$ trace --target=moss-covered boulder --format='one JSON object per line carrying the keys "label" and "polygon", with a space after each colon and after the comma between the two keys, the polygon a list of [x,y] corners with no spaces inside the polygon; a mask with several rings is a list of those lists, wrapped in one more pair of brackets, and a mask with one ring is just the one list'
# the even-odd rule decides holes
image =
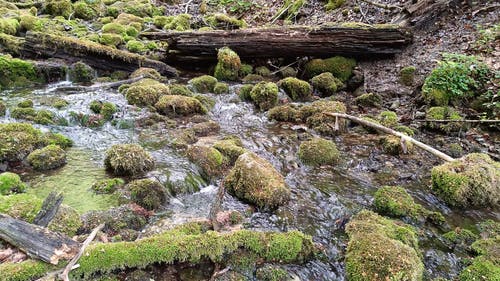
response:
{"label": "moss-covered boulder", "polygon": [[422,280],[423,276],[424,266],[419,256],[417,235],[412,227],[403,224],[399,224],[391,220],[382,217],[370,211],[364,210],[353,217],[346,227],[346,231],[349,236],[349,240],[345,259],[347,278],[354,281],[363,281],[368,280],[379,281],[393,280],[418,281]]}
{"label": "moss-covered boulder", "polygon": [[69,69],[69,76],[72,82],[79,82],[86,83],[91,82],[95,77],[95,71],[93,68],[86,64],[82,62],[77,62],[73,64],[72,64]]}
{"label": "moss-covered boulder", "polygon": [[268,264],[257,269],[256,272],[256,276],[258,280],[267,281],[284,281],[289,280],[290,276],[287,271],[278,266],[274,265],[270,265]]}
{"label": "moss-covered boulder", "polygon": [[113,146],[106,152],[106,156],[104,162],[106,169],[115,175],[122,176],[141,176],[150,171],[154,168],[155,162],[151,155],[140,146],[135,144],[118,144]]}
{"label": "moss-covered boulder", "polygon": [[16,35],[20,27],[20,24],[17,19],[13,18],[1,18],[0,21],[0,32],[3,33],[10,35]]}
{"label": "moss-covered boulder", "polygon": [[[426,120],[460,120],[464,119],[457,110],[451,107],[430,107],[426,112]],[[463,123],[457,122],[442,123],[438,122],[428,122],[424,125],[429,128],[438,130],[447,133],[458,131],[463,128]]]}
{"label": "moss-covered boulder", "polygon": [[22,59],[13,58],[9,55],[0,55],[0,89],[2,89],[21,86],[25,87],[34,83],[40,81],[34,66],[32,62],[21,60]]}
{"label": "moss-covered boulder", "polygon": [[342,102],[327,100],[319,100],[314,102],[309,105],[305,105],[300,108],[300,113],[301,119],[305,121],[308,126],[318,132],[325,135],[335,135],[346,130],[347,126],[347,121],[339,118],[338,120],[334,117],[323,114],[324,112],[341,113],[346,113],[346,106]]}
{"label": "moss-covered boulder", "polygon": [[213,92],[216,85],[218,81],[215,77],[208,75],[202,75],[204,76],[197,77],[192,79],[187,82],[191,84],[195,91],[199,93],[204,93]]}
{"label": "moss-covered boulder", "polygon": [[43,144],[46,145],[57,145],[64,149],[68,148],[73,146],[73,141],[69,138],[59,133],[48,132],[43,135],[42,140]]}
{"label": "moss-covered boulder", "polygon": [[299,147],[298,156],[301,161],[307,165],[315,166],[328,165],[332,165],[338,162],[340,154],[334,142],[330,140],[328,140],[321,138],[314,138],[311,140],[302,142]]}
{"label": "moss-covered boulder", "polygon": [[71,237],[75,235],[82,224],[82,221],[77,211],[73,208],[64,204],[61,204],[53,220],[49,223],[48,228],[50,230],[66,234],[67,236]]}
{"label": "moss-covered boulder", "polygon": [[351,76],[356,65],[356,60],[338,56],[326,59],[314,59],[305,64],[304,74],[306,78],[311,78],[325,72],[329,72],[333,74],[337,78],[344,82],[348,80]]}
{"label": "moss-covered boulder", "polygon": [[129,104],[140,106],[150,106],[155,105],[162,96],[171,94],[169,88],[167,85],[150,78],[146,78],[131,84],[124,92],[124,94]]}
{"label": "moss-covered boulder", "polygon": [[334,76],[333,75],[333,74],[329,72],[327,72],[314,76],[311,80],[311,82],[315,90],[319,93],[321,97],[326,97],[331,96],[334,94],[343,87],[344,87],[344,83],[339,79]]}
{"label": "moss-covered boulder", "polygon": [[222,140],[221,140],[214,143],[213,147],[219,151],[223,156],[227,157],[228,160],[231,165],[235,163],[239,156],[248,151],[244,148],[242,143],[240,139],[236,138],[227,138]]}
{"label": "moss-covered boulder", "polygon": [[378,121],[379,121],[381,125],[388,127],[395,127],[398,123],[398,117],[396,113],[392,111],[382,111],[378,116]]}
{"label": "moss-covered boulder", "polygon": [[0,195],[8,195],[14,193],[20,193],[25,192],[27,188],[26,184],[22,182],[21,178],[17,174],[9,172],[5,172],[0,174]]}
{"label": "moss-covered boulder", "polygon": [[279,91],[278,87],[275,83],[271,82],[260,82],[253,87],[250,93],[250,98],[255,104],[259,110],[264,111],[268,110],[273,107],[278,103],[278,91]]}
{"label": "moss-covered boulder", "polygon": [[262,209],[273,209],[288,202],[290,195],[290,190],[286,185],[283,176],[275,169],[271,163],[251,152],[247,152],[239,156],[234,166],[228,175],[224,180],[224,185],[230,193],[243,200],[251,203]]}
{"label": "moss-covered boulder", "polygon": [[443,236],[444,241],[450,248],[454,249],[456,248],[470,250],[470,245],[479,238],[479,236],[470,230],[458,227],[455,229],[445,233]]}
{"label": "moss-covered boulder", "polygon": [[230,48],[224,47],[219,49],[217,59],[218,57],[218,62],[215,68],[214,77],[220,80],[227,80],[234,81],[238,79],[241,66],[241,61],[238,55],[233,51]]}
{"label": "moss-covered boulder", "polygon": [[20,101],[17,105],[17,107],[22,108],[33,108],[34,104],[32,100],[28,99]]}
{"label": "moss-covered boulder", "polygon": [[165,25],[162,27],[166,30],[186,31],[190,29],[191,23],[190,21],[192,16],[188,14],[177,14],[179,15],[171,16],[167,16],[165,19]]}
{"label": "moss-covered boulder", "polygon": [[288,77],[279,81],[277,85],[282,88],[289,97],[294,101],[306,101],[310,99],[312,95],[312,89],[311,85],[307,82],[293,77]]}
{"label": "moss-covered boulder", "polygon": [[120,178],[114,178],[110,179],[105,179],[96,181],[91,187],[91,190],[97,194],[110,194],[115,192],[116,191],[125,184],[124,180]]}
{"label": "moss-covered boulder", "polygon": [[94,113],[101,114],[105,121],[106,120],[110,120],[113,118],[113,114],[115,114],[118,110],[117,106],[113,103],[109,102],[105,102],[94,100],[89,105],[90,108]]}
{"label": "moss-covered boulder", "polygon": [[88,4],[84,1],[78,1],[73,4],[74,16],[81,19],[87,20],[91,20],[97,17],[97,12]]}
{"label": "moss-covered boulder", "polygon": [[32,125],[23,123],[8,123],[6,124],[0,124],[0,162],[7,161],[13,162],[22,160],[31,152],[43,144],[43,135],[41,131],[33,127]]}
{"label": "moss-covered boulder", "polygon": [[192,97],[171,95],[166,96],[162,96],[155,105],[155,108],[162,114],[169,116],[188,116],[196,114],[206,114],[208,111],[206,107],[197,99]]}
{"label": "moss-covered boulder", "polygon": [[187,153],[189,159],[193,162],[200,167],[204,175],[208,179],[212,179],[221,175],[227,166],[228,160],[220,151],[212,147],[199,145],[195,145],[188,148]]}
{"label": "moss-covered boulder", "polygon": [[400,81],[403,85],[410,86],[414,83],[414,79],[416,68],[413,66],[409,66],[402,68],[400,72]]}
{"label": "moss-covered boulder", "polygon": [[73,9],[72,2],[69,0],[49,0],[44,7],[44,8],[43,12],[49,14],[53,16],[61,16],[65,18],[68,18],[73,13]]}
{"label": "moss-covered boulder", "polygon": [[53,169],[58,168],[66,164],[66,152],[60,146],[56,145],[49,145],[41,149],[37,149],[30,153],[27,158],[29,164],[36,170],[49,170]]}
{"label": "moss-covered boulder", "polygon": [[246,85],[242,85],[237,91],[237,93],[239,97],[242,101],[250,101],[252,100],[250,94],[253,88],[253,85],[247,84]]}
{"label": "moss-covered boulder", "polygon": [[394,155],[409,154],[414,152],[414,146],[412,142],[405,140],[404,139],[404,143],[401,142],[403,142],[402,138],[396,136],[390,135],[381,138],[380,141],[383,151],[388,154]]}
{"label": "moss-covered boulder", "polygon": [[268,117],[270,120],[274,120],[282,122],[297,122],[301,121],[301,115],[299,109],[298,109],[292,105],[288,104],[284,105],[274,107],[268,111]]}
{"label": "moss-covered boulder", "polygon": [[157,181],[150,179],[138,179],[140,180],[135,180],[129,183],[125,186],[125,189],[130,192],[131,200],[135,203],[148,210],[153,210],[157,209],[165,203],[167,196],[166,191],[163,185]]}
{"label": "moss-covered boulder", "polygon": [[354,99],[354,103],[360,106],[373,107],[380,107],[382,102],[382,98],[378,95],[373,93],[366,93],[359,96]]}
{"label": "moss-covered boulder", "polygon": [[193,125],[191,128],[194,132],[197,137],[202,137],[210,135],[214,135],[218,133],[220,130],[220,126],[217,122],[209,120],[209,121],[198,123]]}
{"label": "moss-covered boulder", "polygon": [[486,154],[476,153],[472,153],[461,158],[435,167],[431,171],[432,187],[436,194],[449,204],[453,206],[470,206],[474,207],[497,206],[500,201],[500,163],[493,160]]}
{"label": "moss-covered boulder", "polygon": [[164,79],[163,78],[160,73],[156,70],[151,68],[141,67],[131,73],[129,77],[132,79],[140,77],[145,78],[147,78],[160,81],[160,80]]}
{"label": "moss-covered boulder", "polygon": [[219,82],[215,85],[214,89],[214,93],[217,94],[225,94],[229,93],[229,85],[225,83],[221,83]]}

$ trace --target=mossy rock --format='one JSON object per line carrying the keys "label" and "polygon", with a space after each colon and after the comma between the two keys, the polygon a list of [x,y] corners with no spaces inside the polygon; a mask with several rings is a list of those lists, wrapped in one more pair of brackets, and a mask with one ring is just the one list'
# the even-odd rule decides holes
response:
{"label": "mossy rock", "polygon": [[0,161],[18,161],[22,160],[30,153],[38,147],[42,146],[43,142],[41,131],[33,127],[32,125],[23,123],[9,123],[7,124],[0,124]]}
{"label": "mossy rock", "polygon": [[156,70],[152,68],[141,67],[131,73],[129,77],[132,79],[140,77],[145,78],[147,78],[160,81],[160,80],[164,79],[163,78],[160,73]]}
{"label": "mossy rock", "polygon": [[412,227],[403,224],[399,224],[391,220],[382,217],[370,211],[363,210],[352,218],[345,228],[349,238],[345,260],[347,277],[350,280],[372,280],[376,281],[395,280],[404,280],[419,281],[423,279],[424,266],[419,256],[417,235]]}
{"label": "mossy rock", "polygon": [[253,85],[252,85],[246,84],[248,85],[243,85],[239,88],[237,92],[239,97],[242,101],[251,101],[252,99],[250,95],[253,88]]}
{"label": "mossy rock", "polygon": [[206,107],[197,99],[192,97],[181,96],[171,95],[162,96],[155,105],[155,108],[162,114],[169,116],[188,116],[196,114],[206,114],[208,111]]}
{"label": "mossy rock", "polygon": [[73,4],[74,16],[81,19],[87,20],[91,20],[97,17],[97,12],[88,4],[84,1],[78,1]]}
{"label": "mossy rock", "polygon": [[156,104],[162,96],[169,95],[170,93],[169,87],[165,84],[161,83],[156,80],[148,78],[146,78],[131,84],[124,92],[124,94],[129,104],[140,106],[152,106]]}
{"label": "mossy rock", "polygon": [[319,92],[321,97],[327,97],[331,96],[337,92],[339,90],[344,87],[344,83],[339,79],[334,76],[333,75],[333,74],[329,72],[327,72],[314,76],[311,80],[311,82],[314,88],[315,89]]}
{"label": "mossy rock", "polygon": [[22,108],[33,108],[34,105],[32,100],[28,99],[26,100],[20,101],[17,105],[17,107]]}
{"label": "mossy rock", "polygon": [[280,69],[279,75],[283,78],[292,77],[296,77],[298,73],[298,72],[295,68],[291,67],[287,67]]}
{"label": "mossy rock", "polygon": [[250,98],[255,104],[259,110],[264,111],[268,110],[273,107],[278,103],[278,91],[279,91],[278,87],[275,83],[271,82],[260,82],[253,87],[250,93]]}
{"label": "mossy rock", "polygon": [[188,14],[178,14],[180,15],[172,16],[167,16],[166,19],[166,24],[162,27],[166,30],[170,30],[183,31],[189,30],[191,27],[191,20],[192,16]]}
{"label": "mossy rock", "polygon": [[140,146],[135,144],[118,144],[112,146],[106,153],[104,163],[107,170],[118,176],[141,176],[150,171],[154,168],[155,162],[151,155]]}
{"label": "mossy rock", "polygon": [[60,146],[56,145],[49,145],[41,149],[37,149],[30,153],[27,158],[29,164],[36,170],[42,171],[46,170],[50,170],[58,168],[66,164],[66,153]]}
{"label": "mossy rock", "polygon": [[248,75],[253,73],[253,66],[249,64],[242,63],[240,68],[239,75],[240,77],[244,77]]}
{"label": "mossy rock", "polygon": [[130,192],[131,200],[135,203],[148,210],[153,210],[157,209],[165,203],[167,198],[166,191],[163,185],[158,182],[158,181],[150,179],[138,179],[140,180],[135,180],[129,183],[124,188]]}
{"label": "mossy rock", "polygon": [[68,18],[73,12],[73,8],[72,4],[70,0],[51,0],[46,3],[46,4],[43,12],[49,14],[53,16],[61,16],[65,18]]}
{"label": "mossy rock", "polygon": [[302,142],[299,147],[298,156],[301,161],[307,165],[314,166],[333,165],[339,161],[340,154],[334,142],[330,140],[328,140],[321,138],[314,138],[311,140]]}
{"label": "mossy rock", "polygon": [[[301,119],[305,121],[308,126],[316,131],[321,134],[326,135],[335,135],[341,132],[345,132],[347,125],[347,121],[340,118],[338,120],[334,117],[323,114],[324,112],[339,113],[346,113],[346,106],[342,102],[327,100],[319,100],[314,102],[309,105],[302,106],[300,109],[300,113]],[[334,128],[337,120],[338,131]]]}
{"label": "mossy rock", "polygon": [[494,260],[489,259],[483,256],[479,256],[474,259],[471,265],[465,268],[460,274],[458,278],[459,281],[487,281],[485,280],[492,281],[500,281],[500,266],[498,261],[498,257]]}
{"label": "mossy rock", "polygon": [[307,82],[293,77],[289,77],[283,79],[279,81],[277,85],[282,88],[289,97],[294,101],[305,101],[309,100],[312,96],[312,89],[311,85]]}
{"label": "mossy rock", "polygon": [[[454,108],[450,107],[432,107],[427,110],[426,115],[426,120],[462,120],[463,118]],[[457,122],[442,123],[436,122],[427,122],[426,127],[448,133],[458,131],[464,127],[463,123]]]}
{"label": "mossy rock", "polygon": [[378,95],[373,93],[366,93],[359,96],[354,99],[355,104],[360,105],[358,106],[375,107],[380,107],[382,102],[382,98]]}
{"label": "mossy rock", "polygon": [[187,153],[188,158],[193,162],[200,167],[203,173],[208,180],[221,176],[228,164],[228,159],[220,152],[216,149],[212,147],[196,145],[188,148]]}
{"label": "mossy rock", "polygon": [[235,81],[238,79],[241,66],[241,61],[237,53],[226,47],[222,47],[224,48],[219,49],[217,57],[218,58],[218,62],[215,68],[214,77],[220,80],[224,80]]}
{"label": "mossy rock", "polygon": [[69,73],[70,79],[74,82],[82,82],[86,83],[90,82],[94,79],[95,75],[95,72],[93,68],[86,64],[82,62],[75,62],[77,63],[72,64],[69,69]]}
{"label": "mossy rock", "polygon": [[195,91],[199,93],[205,93],[214,92],[214,89],[218,81],[215,77],[208,75],[205,75],[191,79],[188,83],[192,85]]}
{"label": "mossy rock", "polygon": [[385,136],[380,139],[380,142],[382,146],[382,148],[385,153],[393,155],[410,154],[414,152],[414,145],[412,142],[405,140],[404,145],[402,145],[402,138],[396,136],[390,135],[389,136]]}
{"label": "mossy rock", "polygon": [[224,180],[224,185],[230,193],[243,200],[251,203],[262,209],[274,209],[288,202],[290,198],[290,190],[286,185],[283,176],[266,160],[251,152],[247,152],[239,156],[234,166],[231,170],[229,174]]}
{"label": "mossy rock", "polygon": [[73,146],[73,142],[71,139],[64,135],[59,133],[48,132],[43,135],[42,140],[43,144],[47,146],[48,145],[57,145],[64,149],[68,148]]}
{"label": "mossy rock", "polygon": [[348,80],[351,76],[356,65],[356,60],[338,56],[326,59],[314,59],[305,64],[304,73],[305,77],[309,79],[325,72],[329,72],[333,74],[337,78],[344,82]]}
{"label": "mossy rock", "polygon": [[344,0],[328,0],[325,6],[325,9],[328,11],[334,10],[339,8],[343,5],[344,5],[346,1]]}
{"label": "mossy rock", "polygon": [[476,153],[472,153],[461,158],[435,167],[431,171],[432,187],[436,194],[449,204],[453,206],[476,207],[495,206],[499,204],[500,200],[500,163],[493,160],[486,154]]}
{"label": "mossy rock", "polygon": [[271,120],[275,120],[281,122],[300,122],[301,120],[301,115],[299,109],[298,109],[291,105],[287,104],[286,105],[276,106],[269,110],[268,114],[268,118]]}
{"label": "mossy rock", "polygon": [[126,33],[126,29],[125,26],[119,23],[115,22],[110,22],[112,23],[105,24],[101,29],[102,33],[105,34],[112,34],[121,35]]}
{"label": "mossy rock", "polygon": [[443,234],[443,239],[444,237],[446,243],[449,245],[453,246],[453,248],[459,246],[457,247],[469,248],[470,245],[479,238],[479,236],[471,231],[470,230],[457,227],[453,230]]}
{"label": "mossy rock", "polygon": [[119,189],[120,187],[124,186],[125,182],[120,178],[113,178],[111,179],[105,179],[96,181],[91,187],[91,190],[97,194],[109,194],[113,193]]}
{"label": "mossy rock", "polygon": [[177,95],[191,97],[193,96],[193,92],[186,86],[181,84],[170,84],[169,86],[170,94],[173,95]]}
{"label": "mossy rock", "polygon": [[255,74],[259,75],[263,77],[271,77],[272,75],[271,71],[265,66],[259,66],[255,68]]}
{"label": "mossy rock", "polygon": [[416,68],[413,66],[408,66],[403,68],[402,68],[400,72],[400,82],[404,85],[409,86],[413,85]]}
{"label": "mossy rock", "polygon": [[130,40],[126,43],[126,47],[128,51],[135,53],[143,53],[148,50],[146,46],[143,42],[136,40]]}
{"label": "mossy rock", "polygon": [[218,29],[226,29],[231,30],[236,29],[245,28],[247,25],[245,21],[237,18],[226,15],[227,14],[215,13],[217,14],[209,15],[205,16],[204,19],[208,24],[211,28]]}
{"label": "mossy rock", "polygon": [[102,33],[99,38],[99,43],[100,43],[107,46],[115,46],[115,47],[123,43],[124,40],[123,39],[121,35],[112,33]]}
{"label": "mossy rock", "polygon": [[69,206],[62,204],[59,208],[55,216],[48,226],[48,229],[58,232],[63,233],[70,237],[74,236],[82,225],[82,221],[77,211],[73,208]]}
{"label": "mossy rock", "polygon": [[251,84],[260,82],[265,80],[263,76],[256,74],[248,74],[242,78],[242,82],[246,84]]}
{"label": "mossy rock", "polygon": [[214,143],[213,147],[219,151],[224,156],[228,159],[231,165],[235,163],[239,156],[246,152],[247,151],[243,146],[242,141],[237,138],[229,138],[227,139],[221,140]]}
{"label": "mossy rock", "polygon": [[20,23],[14,18],[1,18],[0,21],[0,32],[3,33],[10,35],[16,35],[20,27]]}
{"label": "mossy rock", "polygon": [[66,100],[61,98],[57,98],[52,104],[53,107],[60,110],[61,109],[62,109],[68,106],[69,104],[70,103]]}
{"label": "mossy rock", "polygon": [[215,85],[214,89],[214,93],[219,95],[221,94],[225,94],[229,93],[229,85],[225,83],[221,83],[219,82]]}
{"label": "mossy rock", "polygon": [[392,111],[383,111],[378,115],[378,119],[380,123],[380,124],[384,126],[393,128],[394,127],[398,124],[398,117],[396,113]]}
{"label": "mossy rock", "polygon": [[133,26],[135,28],[139,31],[143,30],[142,29],[142,25],[144,24],[144,18],[140,16],[134,15],[136,14],[126,13],[120,13],[116,18],[114,21],[115,22],[126,26],[127,25]]}
{"label": "mossy rock", "polygon": [[[21,60],[22,59],[13,58],[9,55],[0,55],[0,89],[2,89],[21,86],[25,87],[32,84],[38,82],[42,82],[38,75],[32,62]],[[0,42],[4,43],[0,38]]]}
{"label": "mossy rock", "polygon": [[256,270],[256,277],[258,280],[267,281],[285,281],[289,280],[290,276],[287,271],[278,266],[272,265],[266,265],[262,267],[261,267]]}
{"label": "mossy rock", "polygon": [[15,193],[21,193],[25,192],[27,188],[26,184],[22,182],[21,178],[17,174],[9,172],[5,172],[0,174],[0,195],[7,195]]}
{"label": "mossy rock", "polygon": [[209,120],[209,121],[198,123],[192,126],[191,130],[192,129],[197,137],[202,137],[210,135],[214,135],[218,133],[220,130],[220,126],[217,122]]}

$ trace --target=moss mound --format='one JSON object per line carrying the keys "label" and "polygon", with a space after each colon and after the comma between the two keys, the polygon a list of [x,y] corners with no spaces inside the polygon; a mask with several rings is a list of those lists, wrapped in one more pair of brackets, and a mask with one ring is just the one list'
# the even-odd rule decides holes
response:
{"label": "moss mound", "polygon": [[404,147],[401,142],[402,141],[400,137],[390,135],[388,136],[384,136],[380,141],[382,145],[384,152],[392,155],[396,155],[413,153],[414,149],[414,146],[412,142],[406,141],[405,142]]}
{"label": "moss mound", "polygon": [[214,89],[214,93],[217,94],[225,94],[229,93],[229,85],[225,83],[221,83],[219,82],[215,85]]}
{"label": "moss mound", "polygon": [[373,107],[380,107],[382,102],[382,98],[378,95],[373,93],[366,93],[359,96],[354,99],[355,104],[362,106]]}
{"label": "moss mound", "polygon": [[234,164],[240,155],[241,155],[247,151],[243,146],[242,141],[237,138],[229,138],[227,139],[221,140],[216,142],[213,147],[219,151],[223,155],[228,158],[230,164]]}
{"label": "moss mound", "polygon": [[43,148],[35,150],[29,154],[27,159],[29,164],[36,170],[49,170],[53,169],[58,168],[66,164],[66,153],[60,146],[56,145],[49,145]]}
{"label": "moss mound", "polygon": [[95,193],[100,194],[109,194],[113,193],[119,189],[120,187],[124,186],[125,182],[120,178],[114,178],[112,179],[106,179],[100,180],[94,183],[91,187],[91,188]]}
{"label": "moss mound", "polygon": [[342,102],[326,100],[318,100],[309,105],[302,106],[300,109],[300,115],[302,120],[305,120],[308,126],[318,132],[325,135],[334,135],[345,131],[347,126],[347,121],[345,120],[339,119],[337,123],[338,127],[338,131],[335,130],[336,118],[323,114],[323,112],[329,112],[346,113],[346,107]]}
{"label": "moss mound", "polygon": [[181,84],[170,84],[169,86],[170,94],[173,95],[187,96],[189,97],[193,96],[193,92],[186,86]]}
{"label": "moss mound", "polygon": [[43,12],[49,14],[53,16],[61,16],[65,18],[68,18],[73,12],[73,8],[72,4],[70,0],[49,0],[46,5]]}
{"label": "moss mound", "polygon": [[33,64],[27,61],[22,60],[13,58],[8,55],[0,55],[0,89],[11,88],[9,87],[25,86],[33,83],[34,82],[40,82]]}
{"label": "moss mound", "polygon": [[[426,119],[431,120],[460,120],[464,118],[453,108],[451,107],[432,107],[427,110],[426,115]],[[427,122],[426,127],[448,133],[458,131],[463,128],[463,124],[459,122],[440,123],[436,122]]]}
{"label": "moss mound", "polygon": [[140,77],[152,79],[157,80],[162,80],[163,78],[160,73],[156,70],[151,68],[141,67],[133,72],[130,76],[131,79]]}
{"label": "moss mound", "polygon": [[310,99],[312,95],[312,89],[311,85],[307,82],[293,77],[289,77],[283,79],[278,82],[278,86],[282,88],[289,97],[294,101],[305,101]]}
{"label": "moss mound", "polygon": [[278,87],[275,83],[271,82],[260,82],[253,87],[250,93],[250,98],[255,104],[259,110],[264,111],[268,110],[273,107],[278,103],[278,91],[279,91]]}
{"label": "moss mound", "polygon": [[424,266],[418,254],[418,241],[415,231],[409,226],[402,224],[397,224],[393,221],[384,218],[370,211],[364,210],[353,217],[346,227],[346,231],[349,236],[349,241],[345,258],[347,277],[350,280],[378,280],[382,281],[389,280],[422,280],[423,276]]}
{"label": "moss mound", "polygon": [[270,109],[268,113],[268,117],[269,119],[278,121],[283,122],[296,122],[301,121],[301,115],[299,110],[293,106],[288,104],[287,105],[277,106]]}
{"label": "moss mound", "polygon": [[239,156],[233,168],[224,180],[224,184],[230,193],[241,199],[249,202],[263,209],[273,209],[286,203],[290,197],[290,190],[286,185],[283,176],[269,162],[250,152],[247,152]]}
{"label": "moss mound", "polygon": [[487,155],[479,153],[472,153],[454,161],[443,164],[435,167],[431,170],[432,184],[433,189],[444,201],[453,206],[470,206],[474,207],[495,206],[499,204],[500,200],[500,163],[493,160]]}
{"label": "moss mound", "polygon": [[119,145],[114,145],[106,152],[106,156],[104,162],[106,169],[110,171],[115,175],[132,176],[140,176],[152,170],[155,166],[155,162],[151,155],[140,146],[135,144],[117,144]]}
{"label": "moss mound", "polygon": [[130,192],[131,198],[133,202],[148,210],[153,210],[157,209],[161,206],[166,202],[166,192],[164,187],[157,181],[149,179],[142,179],[138,180],[135,180],[126,185],[126,189]]}
{"label": "moss mound", "polygon": [[41,131],[33,127],[32,125],[23,123],[9,123],[7,124],[0,124],[0,162],[7,161],[18,161],[22,160],[31,152],[42,145],[43,141]]}
{"label": "moss mound", "polygon": [[208,75],[205,75],[191,79],[188,83],[192,85],[195,91],[199,93],[203,93],[214,92],[214,89],[218,81],[215,77]]}
{"label": "moss mound", "polygon": [[301,161],[306,164],[312,166],[331,165],[335,164],[339,159],[340,154],[334,142],[321,138],[314,138],[311,140],[302,142],[299,147],[298,156]]}
{"label": "moss mound", "polygon": [[400,72],[400,81],[403,85],[410,86],[414,83],[414,79],[416,68],[413,66],[409,66],[402,68]]}
{"label": "moss mound", "polygon": [[234,81],[238,79],[241,66],[241,61],[238,55],[233,51],[229,48],[226,47],[219,49],[217,59],[218,57],[218,62],[215,68],[214,77],[220,80],[227,80]]}
{"label": "moss mound", "polygon": [[203,173],[207,179],[211,179],[219,176],[222,174],[228,163],[228,159],[218,150],[212,147],[202,146],[195,145],[188,148],[187,152],[188,158],[202,169]]}
{"label": "moss mound", "polygon": [[170,95],[161,97],[155,105],[155,108],[162,114],[169,116],[187,116],[197,114],[206,114],[208,111],[206,107],[197,99],[192,97]]}
{"label": "moss mound", "polygon": [[234,17],[229,16],[225,14],[217,13],[215,13],[217,14],[209,15],[204,18],[205,20],[211,28],[218,29],[227,29],[231,30],[236,29],[243,28],[247,26],[246,22],[244,20],[240,20]]}
{"label": "moss mound", "polygon": [[69,69],[69,73],[70,79],[74,82],[91,82],[95,77],[95,72],[93,68],[86,64],[82,62],[77,62],[73,64],[72,64]]}
{"label": "moss mound", "polygon": [[333,74],[329,72],[327,72],[314,76],[311,80],[311,82],[314,88],[319,92],[321,97],[326,97],[330,96],[334,94],[340,89],[345,86],[344,85],[340,79],[336,78]]}
{"label": "moss mound", "polygon": [[22,193],[26,191],[27,187],[21,180],[21,178],[17,174],[9,172],[5,172],[0,174],[0,195],[8,195],[14,193]]}
{"label": "moss mound", "polygon": [[304,73],[305,77],[309,79],[325,72],[329,72],[333,74],[337,78],[343,82],[347,81],[351,77],[353,70],[356,65],[356,60],[338,56],[330,58],[326,59],[314,59],[306,63]]}
{"label": "moss mound", "polygon": [[169,88],[166,84],[161,83],[156,80],[150,78],[146,78],[132,84],[123,92],[129,104],[140,106],[151,106],[156,104],[162,96],[171,94]]}

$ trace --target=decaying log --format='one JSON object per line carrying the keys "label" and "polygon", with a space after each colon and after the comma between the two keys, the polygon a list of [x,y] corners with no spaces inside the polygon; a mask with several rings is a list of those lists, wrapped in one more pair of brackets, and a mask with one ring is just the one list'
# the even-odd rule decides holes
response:
{"label": "decaying log", "polygon": [[97,69],[109,71],[114,71],[119,70],[131,72],[135,70],[139,67],[144,67],[153,68],[163,75],[170,76],[177,76],[177,70],[161,61],[153,60],[140,55],[106,46],[93,42],[81,40],[74,38],[36,32],[27,32],[24,42],[20,47],[19,53],[24,57],[33,58],[59,58],[71,63],[73,62],[82,61],[91,66]]}
{"label": "decaying log", "polygon": [[226,46],[237,52],[243,58],[298,57],[304,56],[327,57],[335,55],[341,55],[357,57],[386,56],[398,53],[412,41],[412,33],[408,29],[393,25],[372,25],[357,23],[349,23],[341,25],[324,25],[316,27],[306,26],[275,27],[242,29],[226,31],[224,30],[204,31],[168,32],[152,32],[140,34],[144,38],[168,41],[170,53],[167,58],[192,56],[216,58],[218,49]]}
{"label": "decaying log", "polygon": [[0,239],[1,239],[18,248],[29,256],[53,264],[58,264],[60,259],[72,259],[78,251],[80,247],[79,243],[61,234],[49,230],[43,227],[35,225],[16,219],[4,214],[0,214]]}
{"label": "decaying log", "polygon": [[363,126],[369,127],[385,133],[393,135],[401,138],[402,142],[403,143],[408,141],[419,147],[424,150],[447,162],[456,160],[448,155],[419,141],[407,135],[384,126],[373,122],[350,115],[341,113],[336,113],[324,112],[323,114],[334,117],[347,119],[357,123]]}
{"label": "decaying log", "polygon": [[63,199],[63,195],[61,193],[57,194],[57,193],[53,191],[49,193],[49,194],[44,201],[41,209],[36,216],[32,224],[38,225],[43,227],[47,227],[57,213],[61,204]]}

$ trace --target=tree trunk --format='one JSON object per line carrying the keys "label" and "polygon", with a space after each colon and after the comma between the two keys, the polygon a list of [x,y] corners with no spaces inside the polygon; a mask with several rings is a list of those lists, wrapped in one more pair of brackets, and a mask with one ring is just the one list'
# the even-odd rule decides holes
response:
{"label": "tree trunk", "polygon": [[18,220],[4,214],[0,214],[0,239],[1,239],[18,248],[29,256],[53,264],[58,264],[60,259],[72,259],[78,251],[80,247],[79,243],[61,234],[47,230],[49,229]]}
{"label": "tree trunk", "polygon": [[144,33],[140,36],[152,39],[168,41],[169,47],[169,57],[181,57],[192,56],[216,58],[218,49],[226,46],[238,53],[240,57],[248,58],[295,57],[305,56],[328,57],[335,55],[341,55],[359,57],[384,56],[391,55],[401,52],[403,48],[412,41],[412,33],[407,29],[394,25],[371,25],[354,23],[336,26],[325,25],[318,27],[303,26],[287,27],[255,28],[226,31],[221,30],[207,31],[163,32],[154,32]]}
{"label": "tree trunk", "polygon": [[177,76],[177,70],[163,62],[147,58],[143,56],[96,43],[73,38],[35,32],[27,32],[24,43],[20,47],[19,53],[24,57],[35,58],[59,58],[71,63],[81,61],[99,70],[112,71],[120,70],[131,72],[140,67],[148,67],[156,70],[163,75],[170,76]]}

